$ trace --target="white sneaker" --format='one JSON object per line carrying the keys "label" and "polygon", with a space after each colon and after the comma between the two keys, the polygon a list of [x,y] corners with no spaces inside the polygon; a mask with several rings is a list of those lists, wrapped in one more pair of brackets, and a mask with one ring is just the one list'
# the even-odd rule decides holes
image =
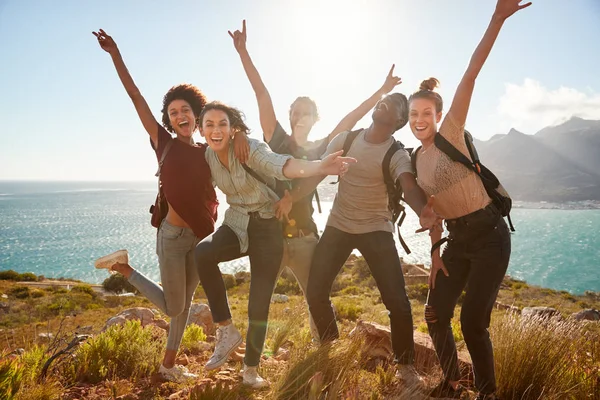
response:
{"label": "white sneaker", "polygon": [[257,371],[257,367],[249,367],[244,364],[243,371],[243,384],[252,388],[256,389],[260,389],[269,386],[269,382],[260,376]]}
{"label": "white sneaker", "polygon": [[396,372],[395,377],[403,382],[404,387],[408,389],[423,390],[424,388],[424,383],[422,378],[418,374],[416,370],[413,365],[399,364]]}
{"label": "white sneaker", "polygon": [[219,326],[216,333],[216,340],[215,349],[213,354],[205,366],[205,370],[212,370],[221,367],[227,360],[232,352],[242,344],[242,336],[232,323],[225,326]]}
{"label": "white sneaker", "polygon": [[186,381],[198,378],[198,375],[189,372],[187,368],[181,365],[175,365],[171,368],[166,368],[162,363],[159,369],[159,374],[167,380],[173,382],[182,383]]}
{"label": "white sneaker", "polygon": [[117,263],[126,264],[129,262],[127,250],[119,250],[108,255],[102,257],[96,260],[94,264],[95,268],[100,269],[107,269],[112,272],[112,266]]}

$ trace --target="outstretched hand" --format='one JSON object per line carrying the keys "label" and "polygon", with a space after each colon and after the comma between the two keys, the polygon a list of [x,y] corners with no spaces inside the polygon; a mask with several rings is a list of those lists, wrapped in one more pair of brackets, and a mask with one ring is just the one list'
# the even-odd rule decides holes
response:
{"label": "outstretched hand", "polygon": [[532,3],[528,2],[524,4],[519,4],[524,0],[498,0],[495,11],[495,15],[503,19],[506,19],[511,16],[518,11],[525,8],[529,7]]}
{"label": "outstretched hand", "polygon": [[395,64],[393,64],[387,76],[386,77],[385,81],[380,90],[382,94],[386,94],[390,92],[397,86],[402,83],[402,79],[399,77],[393,75]]}
{"label": "outstretched hand", "polygon": [[228,32],[230,36],[233,40],[236,51],[239,53],[246,51],[246,41],[247,37],[246,32],[246,22],[247,21],[243,20],[243,24],[242,31],[238,30],[236,30],[233,34],[230,30]]}
{"label": "outstretched hand", "polygon": [[97,39],[99,44],[100,44],[101,48],[110,54],[115,54],[113,53],[118,52],[118,48],[115,42],[112,37],[107,34],[102,28],[97,32],[92,32]]}
{"label": "outstretched hand", "polygon": [[348,171],[350,164],[356,163],[358,161],[354,158],[350,157],[342,157],[343,150],[341,150],[336,152],[329,155],[321,160],[321,164],[319,166],[319,172],[323,175],[337,175],[342,176]]}
{"label": "outstretched hand", "polygon": [[428,231],[436,230],[443,233],[442,221],[444,220],[434,211],[433,206],[435,199],[433,195],[429,197],[427,204],[423,208],[419,216],[419,220],[421,228],[416,231],[416,233],[425,232],[423,231],[430,230]]}

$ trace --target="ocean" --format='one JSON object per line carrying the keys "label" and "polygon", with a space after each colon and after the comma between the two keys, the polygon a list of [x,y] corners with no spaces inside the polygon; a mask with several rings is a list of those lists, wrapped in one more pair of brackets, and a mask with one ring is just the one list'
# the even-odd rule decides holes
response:
{"label": "ocean", "polygon": [[[150,225],[149,205],[153,204],[156,193],[156,182],[64,182],[0,181],[0,270],[12,269],[19,272],[30,272],[47,277],[68,277],[99,284],[108,276],[106,271],[94,269],[93,260],[123,247],[129,250],[131,265],[154,279],[159,279],[155,246],[156,229]],[[588,290],[600,292],[600,231],[600,210],[514,208],[511,215],[517,231],[512,237],[512,254],[508,274],[536,285],[578,294]],[[406,262],[429,264],[429,237],[425,234],[414,234],[418,224],[416,216],[410,210],[402,228],[402,233],[413,253],[406,256],[398,245],[400,253]],[[319,230],[324,229],[332,198],[326,195],[322,203],[323,213],[314,212]],[[224,273],[248,268],[247,258],[221,264]],[[218,225],[226,208],[224,196],[218,191],[220,201]]]}

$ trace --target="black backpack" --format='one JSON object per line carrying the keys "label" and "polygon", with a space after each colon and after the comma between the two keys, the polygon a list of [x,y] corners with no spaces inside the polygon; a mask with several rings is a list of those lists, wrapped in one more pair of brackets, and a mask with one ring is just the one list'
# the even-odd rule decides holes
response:
{"label": "black backpack", "polygon": [[[400,233],[400,227],[404,221],[406,214],[405,206],[401,203],[404,201],[402,188],[399,181],[394,181],[391,175],[390,170],[391,159],[398,150],[407,150],[400,141],[394,140],[392,144],[388,149],[382,161],[382,171],[388,197],[388,207],[392,214],[392,222],[397,225],[398,236],[400,243],[407,254],[412,253]],[[353,142],[363,129],[348,132],[344,143],[342,156],[346,156]]]}
{"label": "black backpack", "polygon": [[[482,181],[488,195],[492,200],[493,204],[497,207],[503,217],[507,217],[510,229],[513,233],[515,230],[510,217],[510,213],[512,206],[512,200],[509,195],[493,172],[484,166],[481,162],[473,142],[472,135],[465,129],[464,134],[465,142],[471,158],[471,161],[438,132],[435,136],[434,143],[438,149],[439,149],[454,161],[460,163],[478,175]],[[420,146],[412,152],[411,158],[412,167],[416,177],[416,163],[417,153],[421,146]]]}

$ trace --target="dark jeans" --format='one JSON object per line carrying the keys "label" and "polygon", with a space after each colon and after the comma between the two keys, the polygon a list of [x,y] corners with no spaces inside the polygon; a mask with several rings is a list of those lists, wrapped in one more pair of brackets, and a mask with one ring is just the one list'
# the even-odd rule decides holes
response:
{"label": "dark jeans", "polygon": [[[251,279],[248,308],[249,323],[246,340],[246,352],[244,362],[247,366],[258,366],[267,331],[267,322],[271,298],[276,282],[283,253],[283,245],[281,225],[277,219],[263,219],[251,217],[248,227],[249,243],[248,255],[250,260],[250,267]],[[229,261],[244,256],[240,251],[239,239],[229,227],[223,225],[215,232],[203,240],[196,246],[195,255],[199,278],[208,299],[209,305],[215,322],[222,322],[231,318],[225,286],[218,266],[219,262]]]}
{"label": "dark jeans", "polygon": [[466,285],[466,294],[463,301],[460,318],[463,335],[473,363],[476,387],[482,393],[491,393],[496,390],[493,351],[488,329],[492,310],[502,281],[508,266],[511,249],[510,234],[507,225],[493,205],[456,220],[446,221],[450,240],[442,255],[443,261],[449,273],[448,277],[439,272],[436,277],[435,290],[430,290],[426,312],[426,321],[442,368],[446,379],[456,381],[460,379],[456,347],[451,327],[451,320],[459,297]]}
{"label": "dark jeans", "polygon": [[322,342],[327,342],[338,338],[339,334],[330,299],[330,294],[334,280],[349,256],[354,249],[358,249],[366,260],[379,289],[384,304],[389,312],[392,345],[397,362],[403,364],[412,364],[414,357],[414,348],[411,306],[405,291],[405,284],[400,261],[392,233],[379,231],[362,234],[349,234],[333,227],[327,226],[317,246],[314,254],[309,277],[307,296],[310,312],[314,319]]}

